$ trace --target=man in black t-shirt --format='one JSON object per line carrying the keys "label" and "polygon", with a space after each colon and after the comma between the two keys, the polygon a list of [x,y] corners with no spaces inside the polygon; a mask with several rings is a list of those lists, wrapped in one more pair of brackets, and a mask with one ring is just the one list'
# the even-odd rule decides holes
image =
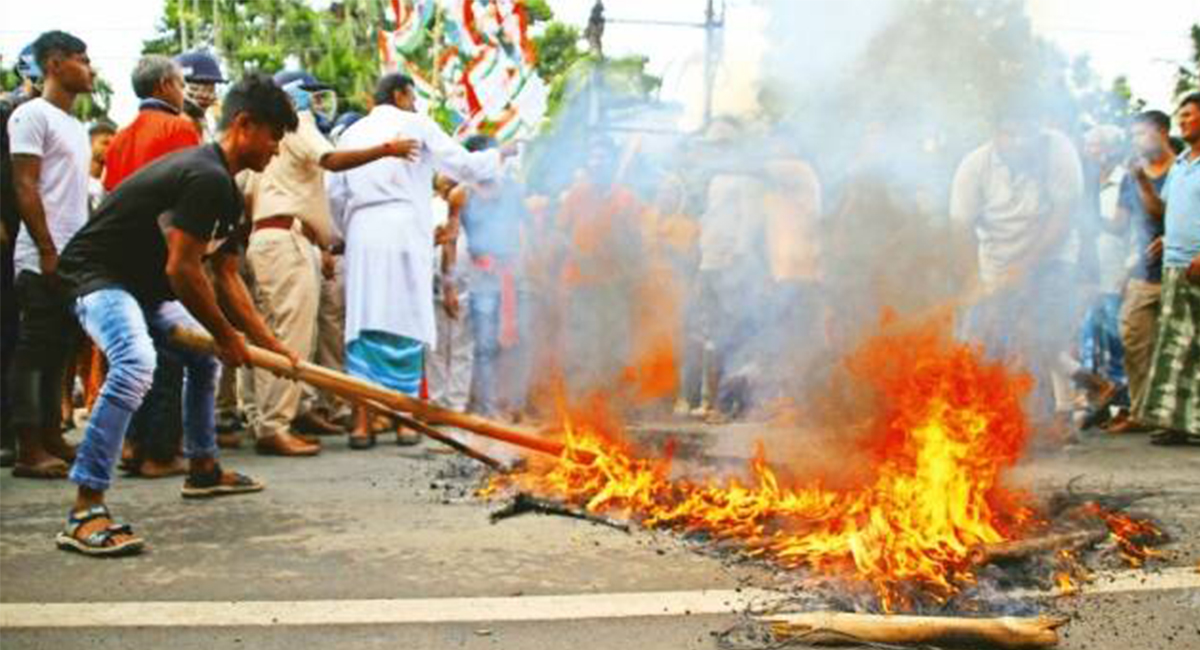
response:
{"label": "man in black t-shirt", "polygon": [[[1125,288],[1120,318],[1120,328],[1124,349],[1131,404],[1130,413],[1137,413],[1146,393],[1146,385],[1156,337],[1158,319],[1161,303],[1163,218],[1151,215],[1146,209],[1144,197],[1150,194],[1159,196],[1174,160],[1174,152],[1169,142],[1170,117],[1161,111],[1147,111],[1136,116],[1131,127],[1131,136],[1135,151],[1135,159],[1121,184],[1118,208],[1119,224],[1128,223],[1132,229],[1135,249],[1138,259]],[[1118,433],[1140,430],[1142,426],[1130,418],[1110,426],[1108,431]]]}
{"label": "man in black t-shirt", "polygon": [[[116,188],[61,253],[58,272],[73,301],[75,315],[110,363],[70,477],[79,490],[65,530],[57,538],[58,547],[96,556],[136,553],[144,544],[128,526],[115,524],[103,502],[128,424],[150,386],[156,362],[154,338],[162,342],[173,327],[206,328],[214,337],[221,360],[233,367],[247,364],[247,345],[238,327],[257,345],[297,359],[266,327],[237,271],[243,204],[233,176],[245,169],[261,171],[276,152],[284,132],[296,129],[297,119],[288,96],[267,77],[251,75],[231,88],[225,99],[221,138],[217,142],[172,154],[139,171]],[[240,474],[223,471],[216,461],[214,402],[219,365],[215,357],[172,348],[185,365],[185,454],[189,459],[189,473],[182,496],[194,498],[259,491],[263,484]],[[212,264],[215,282],[210,284],[202,267],[206,259]],[[229,318],[218,308],[218,295],[226,307]]]}

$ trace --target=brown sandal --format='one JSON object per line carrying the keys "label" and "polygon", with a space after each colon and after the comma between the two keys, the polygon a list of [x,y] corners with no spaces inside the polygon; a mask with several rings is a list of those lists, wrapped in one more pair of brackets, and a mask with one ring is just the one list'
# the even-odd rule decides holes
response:
{"label": "brown sandal", "polygon": [[52,458],[35,465],[30,465],[18,463],[13,467],[12,473],[13,477],[22,478],[50,480],[64,479],[68,477],[70,466],[64,461],[57,458]]}

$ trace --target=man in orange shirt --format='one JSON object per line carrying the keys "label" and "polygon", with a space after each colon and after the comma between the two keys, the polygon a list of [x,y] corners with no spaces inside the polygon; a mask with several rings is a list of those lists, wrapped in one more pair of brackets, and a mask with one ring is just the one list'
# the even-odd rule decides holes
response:
{"label": "man in orange shirt", "polygon": [[[201,144],[201,135],[191,120],[182,115],[185,85],[182,70],[176,62],[165,56],[147,55],[138,62],[132,74],[133,89],[141,101],[137,118],[117,133],[106,154],[105,189],[111,191],[124,180],[155,160],[174,152]],[[134,418],[127,434],[130,456],[124,465],[131,473],[148,478],[157,478],[184,473],[186,467],[179,455],[182,432],[182,397],[183,366],[173,355],[160,353],[151,389]]]}
{"label": "man in orange shirt", "polygon": [[137,118],[119,132],[109,147],[106,158],[105,189],[111,191],[123,180],[150,162],[166,154],[201,144],[201,138],[192,121],[181,115],[184,102],[184,80],[179,66],[168,57],[148,54],[139,61],[132,76],[134,90],[141,101]]}

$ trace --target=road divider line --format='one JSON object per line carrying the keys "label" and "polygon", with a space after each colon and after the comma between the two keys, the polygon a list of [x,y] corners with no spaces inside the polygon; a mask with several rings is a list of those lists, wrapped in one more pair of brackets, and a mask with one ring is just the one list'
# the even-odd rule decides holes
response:
{"label": "road divider line", "polygon": [[[254,601],[27,603],[0,603],[0,629],[109,628],[152,627],[209,627],[467,623],[544,621],[729,614],[750,610],[759,611],[787,601],[786,593],[752,589],[502,597],[348,600]],[[1130,571],[1095,574],[1093,582],[1083,586],[1077,595],[1103,594],[1200,589],[1200,573],[1188,566],[1154,571]],[[1055,592],[1027,591],[1007,592],[1010,597],[1024,598],[1053,597]]]}
{"label": "road divider line", "polygon": [[726,614],[766,606],[783,598],[782,593],[743,589],[739,591],[728,590],[475,598],[298,601],[50,603],[0,603],[0,628],[56,628],[193,626],[197,627],[339,625],[541,621],[719,614]]}

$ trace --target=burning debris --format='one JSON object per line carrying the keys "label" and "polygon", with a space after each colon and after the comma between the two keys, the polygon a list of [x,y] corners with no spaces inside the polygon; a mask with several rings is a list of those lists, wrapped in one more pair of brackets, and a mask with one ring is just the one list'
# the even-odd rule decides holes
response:
{"label": "burning debris", "polygon": [[[671,449],[654,460],[642,457],[614,431],[566,415],[563,453],[555,459],[533,458],[524,470],[495,478],[483,492],[493,497],[519,491],[518,499],[545,498],[567,511],[632,521],[643,527],[704,536],[710,544],[736,548],[743,554],[782,567],[869,585],[875,600],[868,608],[883,613],[929,611],[980,613],[985,607],[969,602],[982,573],[1006,565],[1043,570],[1047,561],[1064,592],[1087,577],[1078,552],[1110,538],[1130,565],[1139,567],[1165,537],[1154,524],[1107,509],[1095,500],[1059,507],[1056,519],[1029,494],[1006,485],[1005,473],[1019,461],[1031,434],[1021,405],[1030,380],[1000,363],[987,361],[976,347],[952,340],[937,327],[880,336],[863,346],[846,364],[852,378],[870,385],[879,396],[879,410],[868,435],[857,443],[869,465],[868,478],[847,486],[832,486],[817,480],[781,480],[760,446],[750,465],[750,479],[694,480],[673,476]],[[781,639],[817,629],[880,642],[1008,639],[1006,647],[1045,647],[1054,643],[1057,621],[866,619],[821,613],[820,619],[770,619]]]}
{"label": "burning debris", "polygon": [[489,517],[492,523],[497,523],[502,520],[528,513],[534,513],[556,515],[579,519],[616,529],[628,533],[631,529],[628,523],[591,513],[584,509],[569,506],[557,501],[537,497],[524,493],[518,493],[505,505],[501,508],[492,512]]}

